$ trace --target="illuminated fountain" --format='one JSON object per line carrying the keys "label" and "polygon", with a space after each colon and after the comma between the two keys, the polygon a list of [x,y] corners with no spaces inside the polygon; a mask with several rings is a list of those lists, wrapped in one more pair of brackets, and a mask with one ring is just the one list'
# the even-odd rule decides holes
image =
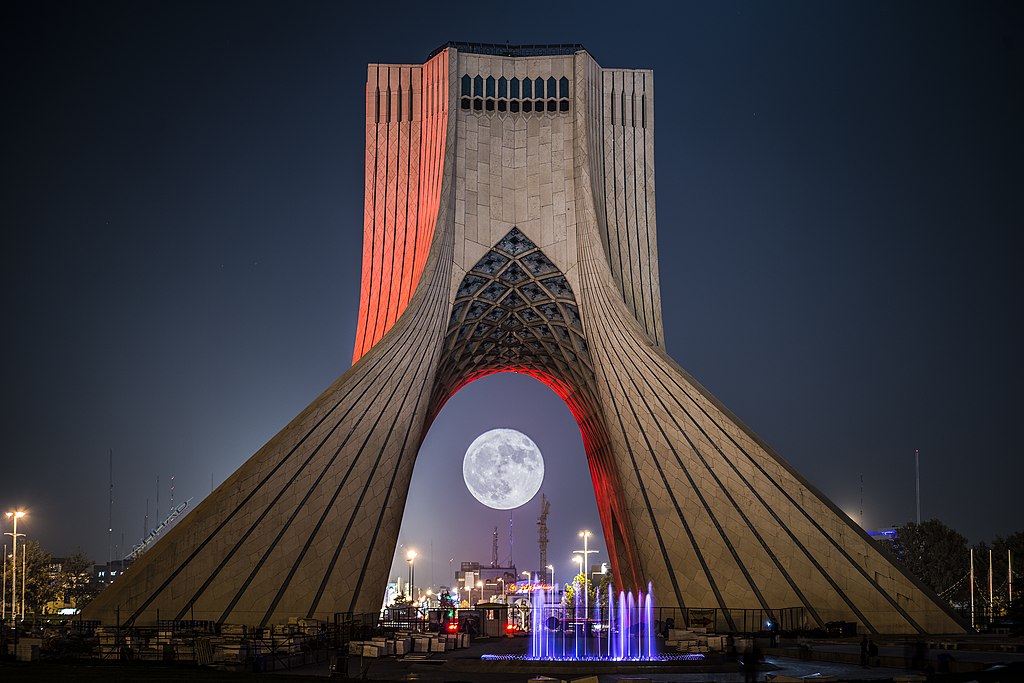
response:
{"label": "illuminated fountain", "polygon": [[[609,586],[605,609],[601,608],[600,601],[586,610],[581,596],[586,587],[574,582],[573,600],[571,605],[561,605],[553,588],[538,587],[532,593],[529,652],[524,659],[554,661],[632,661],[701,660],[704,656],[697,654],[660,655],[655,646],[655,627],[652,588],[649,583],[647,592],[636,596],[631,592],[619,592],[617,600]],[[510,659],[508,655],[492,657],[496,659]]]}

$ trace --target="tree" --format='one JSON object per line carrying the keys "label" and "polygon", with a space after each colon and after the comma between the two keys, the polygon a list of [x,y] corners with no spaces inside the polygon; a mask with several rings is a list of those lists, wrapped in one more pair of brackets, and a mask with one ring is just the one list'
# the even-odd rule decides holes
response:
{"label": "tree", "polygon": [[572,584],[566,584],[563,594],[563,605],[573,610],[575,603],[576,585],[582,585],[586,582],[587,590],[587,596],[591,609],[596,605],[604,612],[608,606],[608,590],[613,584],[613,578],[611,574],[604,574],[596,585],[582,574],[578,574],[573,580]]}
{"label": "tree", "polygon": [[613,588],[614,584],[612,575],[609,573],[603,575],[596,588],[598,602],[603,612],[606,612],[608,606],[609,592],[609,588]]}
{"label": "tree", "polygon": [[[562,599],[563,605],[568,609],[570,613],[575,613],[575,609],[577,597],[577,588],[581,586],[586,586],[588,599],[590,600],[590,604],[594,604],[596,593],[592,583],[588,580],[584,574],[579,574],[569,583],[565,584]],[[582,594],[580,594],[579,602],[582,609],[583,601]]]}
{"label": "tree", "polygon": [[969,585],[966,577],[969,571],[969,553],[967,539],[935,518],[919,524],[911,522],[896,528],[896,538],[891,541],[891,550],[901,564],[942,598],[955,606],[963,606],[969,599]]}
{"label": "tree", "polygon": [[79,549],[62,563],[60,581],[64,594],[65,601],[78,609],[84,608],[98,593],[98,587],[92,579],[91,569],[92,561]]}
{"label": "tree", "polygon": [[[21,609],[23,585],[24,585],[24,602],[27,614],[41,614],[45,605],[56,599],[60,592],[60,578],[50,554],[42,549],[37,541],[29,540],[18,544],[17,568],[12,567],[11,558],[6,558],[8,582],[12,576],[11,572],[16,570],[17,608],[20,614]],[[7,586],[7,594],[9,600],[11,587]]]}

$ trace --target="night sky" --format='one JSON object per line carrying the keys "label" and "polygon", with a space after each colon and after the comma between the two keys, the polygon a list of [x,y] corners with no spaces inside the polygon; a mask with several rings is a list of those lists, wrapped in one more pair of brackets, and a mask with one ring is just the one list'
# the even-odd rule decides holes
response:
{"label": "night sky", "polygon": [[[1024,5],[1017,3],[689,3],[662,10],[640,3],[455,4],[304,2],[106,2],[58,4],[32,1],[0,5],[0,50],[3,54],[0,213],[4,313],[0,505],[31,510],[20,528],[57,556],[80,547],[99,561],[107,560],[108,452],[115,454],[114,542],[122,555],[143,533],[148,498],[151,525],[169,509],[169,477],[174,476],[176,502],[202,499],[350,365],[358,304],[362,234],[365,75],[368,62],[418,63],[443,42],[583,43],[603,66],[655,69],[659,244],[666,338],[669,353],[840,507],[858,518],[863,475],[863,525],[870,529],[914,519],[914,448],[921,450],[922,516],[940,518],[975,542],[1024,529],[1019,496],[1024,475],[1021,439],[1024,162]],[[400,544],[418,549],[417,584],[447,582],[449,558],[490,562],[492,528],[499,525],[502,561],[508,558],[507,515],[473,501],[461,480],[462,453],[477,435],[495,426],[521,429],[543,450],[548,471],[542,491],[552,500],[550,558],[567,578],[578,529],[599,527],[579,432],[560,399],[532,378],[503,375],[476,382],[451,399],[429,434],[417,464]],[[538,498],[515,512],[515,561],[535,569]]]}

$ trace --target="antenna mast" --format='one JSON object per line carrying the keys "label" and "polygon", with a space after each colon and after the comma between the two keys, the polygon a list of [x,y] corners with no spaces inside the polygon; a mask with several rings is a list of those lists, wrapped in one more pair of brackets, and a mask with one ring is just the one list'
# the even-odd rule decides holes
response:
{"label": "antenna mast", "polygon": [[491,567],[494,568],[498,566],[498,527],[495,525],[492,538],[492,552]]}
{"label": "antenna mast", "polygon": [[109,451],[109,495],[108,518],[108,571],[112,558],[112,520],[113,498],[114,485],[113,482],[113,463],[112,448]]}

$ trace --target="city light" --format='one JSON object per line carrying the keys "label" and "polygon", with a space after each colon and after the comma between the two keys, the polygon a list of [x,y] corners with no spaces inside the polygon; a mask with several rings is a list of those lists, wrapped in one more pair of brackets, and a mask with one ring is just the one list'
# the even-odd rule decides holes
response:
{"label": "city light", "polygon": [[[25,534],[17,532],[18,520],[27,514],[24,510],[6,511],[6,517],[13,520],[13,531],[4,534],[12,536],[13,543],[12,560],[12,608],[11,612],[12,620],[12,626],[16,623],[17,607],[17,540],[19,536],[25,536]],[[24,589],[25,579],[24,575],[25,571],[23,565],[23,570],[22,618],[24,618]],[[25,564],[23,556],[23,564]]]}
{"label": "city light", "polygon": [[587,585],[589,581],[589,576],[584,572],[585,565],[589,564],[589,554],[598,552],[595,550],[589,550],[588,545],[588,540],[593,534],[588,530],[581,530],[577,535],[583,539],[584,543],[584,548],[582,552],[581,565],[581,569],[580,573],[584,576],[583,590],[584,610],[585,618],[589,618],[589,606]]}
{"label": "city light", "polygon": [[414,561],[417,556],[415,549],[410,549],[406,555],[407,562],[409,563],[409,585],[408,589],[410,601],[414,598],[415,594],[414,577]]}

